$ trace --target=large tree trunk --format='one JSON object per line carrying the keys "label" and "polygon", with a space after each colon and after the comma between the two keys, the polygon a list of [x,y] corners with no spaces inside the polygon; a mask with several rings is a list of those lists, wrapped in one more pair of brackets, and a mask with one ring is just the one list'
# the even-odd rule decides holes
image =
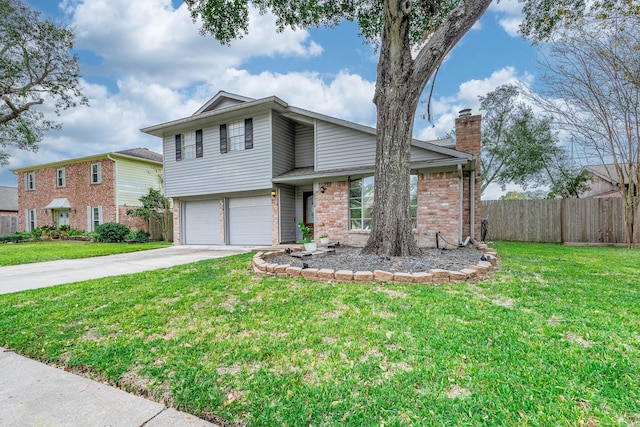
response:
{"label": "large tree trunk", "polygon": [[374,180],[374,196],[373,229],[362,252],[387,256],[403,256],[416,255],[420,252],[412,231],[410,209],[410,151],[414,118],[420,94],[413,79],[413,62],[409,37],[409,1],[387,0],[384,4],[385,23],[377,72],[376,91],[374,101],[377,107],[377,131],[376,164]]}
{"label": "large tree trunk", "polygon": [[[451,12],[433,34],[428,35],[428,39],[413,60],[411,54],[410,33],[410,8],[412,4],[416,7],[417,3],[409,0],[384,0],[384,20],[374,102],[377,107],[377,139],[374,196],[373,229],[362,252],[384,256],[406,256],[419,254],[419,248],[413,235],[409,207],[410,199],[410,154],[414,117],[421,94],[428,81],[450,50],[474,24],[487,9],[492,0],[468,0]],[[442,8],[444,1],[435,1],[434,11]]]}

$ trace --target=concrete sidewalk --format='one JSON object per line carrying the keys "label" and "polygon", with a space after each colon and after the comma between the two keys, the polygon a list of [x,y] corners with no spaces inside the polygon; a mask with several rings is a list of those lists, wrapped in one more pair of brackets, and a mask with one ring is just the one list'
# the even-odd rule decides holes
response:
{"label": "concrete sidewalk", "polygon": [[72,260],[64,260],[0,267],[0,294],[4,294],[26,290],[111,276],[134,273],[185,264],[206,259],[223,257],[249,251],[250,247],[178,246],[121,254]]}
{"label": "concrete sidewalk", "polygon": [[[57,427],[62,426],[97,426],[150,427],[215,426],[192,415],[177,411],[110,386],[96,382],[18,355],[12,351],[0,348],[0,426],[22,427],[31,426]],[[111,276],[134,273],[185,264],[206,259],[223,257],[249,251],[247,247],[172,246],[153,250],[91,258],[55,261],[4,267],[0,267],[0,294],[8,293]]]}
{"label": "concrete sidewalk", "polygon": [[189,414],[170,409],[159,403],[153,402],[107,385],[96,382],[29,359],[18,355],[11,351],[0,348],[0,425],[16,427],[39,426],[51,427],[72,426],[177,427],[216,426]]}

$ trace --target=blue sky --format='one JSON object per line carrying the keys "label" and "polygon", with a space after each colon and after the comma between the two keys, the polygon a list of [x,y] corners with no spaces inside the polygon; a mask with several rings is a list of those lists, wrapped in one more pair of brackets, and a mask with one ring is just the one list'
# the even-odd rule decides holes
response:
{"label": "blue sky", "polygon": [[[17,179],[9,169],[142,146],[160,152],[161,140],[139,132],[141,128],[190,115],[220,90],[257,98],[275,95],[292,105],[368,125],[375,125],[375,110],[372,100],[375,84],[377,57],[372,46],[363,43],[355,24],[347,22],[334,29],[317,29],[276,32],[273,17],[252,12],[249,35],[229,46],[222,46],[210,36],[202,37],[182,1],[176,0],[22,0],[44,15],[74,28],[82,78],[83,92],[90,100],[90,106],[64,111],[58,120],[64,124],[62,130],[49,132],[44,138],[37,153],[11,150],[11,165],[0,169],[0,185],[17,186]],[[451,130],[458,111],[465,107],[479,113],[478,95],[484,95],[504,83],[519,81],[532,83],[536,78],[535,50],[516,33],[521,17],[521,4],[514,0],[502,0],[493,6],[452,51],[439,72],[432,102],[432,122],[420,118],[426,111],[426,105],[420,105],[414,131],[415,136],[427,140],[441,137]],[[501,193],[498,187],[488,189],[483,198],[495,198]],[[51,112],[45,103],[43,110],[46,114]]]}

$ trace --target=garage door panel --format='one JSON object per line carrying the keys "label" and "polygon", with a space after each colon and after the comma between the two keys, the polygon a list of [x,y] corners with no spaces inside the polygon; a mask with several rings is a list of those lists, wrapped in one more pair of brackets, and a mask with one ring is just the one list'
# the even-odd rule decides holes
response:
{"label": "garage door panel", "polygon": [[219,200],[201,200],[199,201],[191,201],[185,202],[184,214],[185,216],[183,224],[184,230],[184,237],[185,244],[191,244],[196,245],[200,244],[213,245],[220,245],[220,209]]}
{"label": "garage door panel", "polygon": [[271,196],[257,196],[232,199],[229,200],[229,235],[231,244],[246,245],[272,245],[272,217]]}

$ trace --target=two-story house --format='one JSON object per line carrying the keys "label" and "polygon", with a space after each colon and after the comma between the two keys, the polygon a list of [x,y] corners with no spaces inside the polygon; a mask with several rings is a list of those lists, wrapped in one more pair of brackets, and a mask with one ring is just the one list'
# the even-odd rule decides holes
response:
{"label": "two-story house", "polygon": [[61,226],[66,225],[72,228],[88,231],[93,231],[97,225],[108,222],[116,222],[146,230],[147,224],[139,218],[133,218],[126,215],[126,210],[141,205],[139,198],[148,192],[149,187],[160,188],[159,179],[162,174],[163,162],[162,155],[144,148],[136,148],[127,150],[95,155],[26,167],[13,170],[18,180],[19,230],[28,231],[41,226]]}
{"label": "two-story house", "polygon": [[[315,235],[328,234],[331,240],[358,247],[365,243],[372,225],[373,189],[376,143],[376,129],[292,106],[275,96],[259,99],[253,99],[221,91],[191,116],[141,129],[146,133],[163,139],[165,195],[174,199],[174,244],[238,245],[267,245],[294,241],[300,238],[297,222],[303,222],[315,229]],[[455,245],[470,235],[479,240],[480,200],[479,160],[480,148],[480,116],[472,116],[467,109],[456,121],[456,144],[451,139],[428,142],[413,140],[411,152],[411,204],[416,236],[421,247],[436,246],[436,233]]]}

